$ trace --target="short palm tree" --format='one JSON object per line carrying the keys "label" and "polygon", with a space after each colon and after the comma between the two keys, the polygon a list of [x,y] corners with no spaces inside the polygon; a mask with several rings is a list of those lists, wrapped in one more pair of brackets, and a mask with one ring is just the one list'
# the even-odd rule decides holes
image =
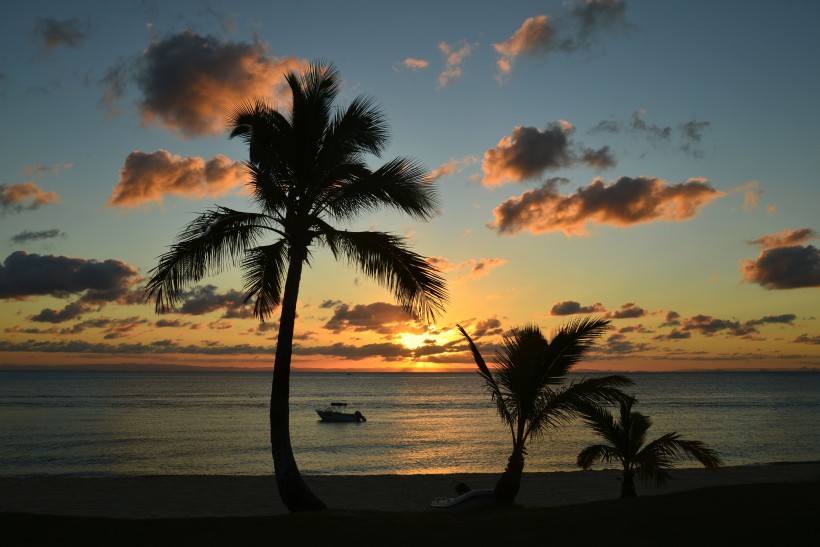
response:
{"label": "short palm tree", "polygon": [[433,187],[425,181],[426,171],[412,159],[397,158],[372,171],[365,163],[365,154],[379,155],[385,148],[389,137],[386,120],[371,98],[357,97],[345,108],[333,107],[341,86],[341,76],[331,63],[315,62],[302,74],[287,74],[293,103],[283,113],[261,99],[239,105],[229,118],[230,138],[241,137],[249,147],[248,183],[259,212],[242,212],[218,206],[201,214],[187,226],[151,272],[146,291],[160,312],[181,302],[184,288],[229,266],[241,266],[247,303],[253,301],[255,316],[264,321],[281,304],[270,404],[271,448],[279,494],[290,511],[320,509],[326,507],[304,484],[293,455],[289,432],[289,382],[298,293],[303,266],[309,263],[313,247],[326,246],[335,257],[354,266],[392,291],[400,304],[417,317],[431,321],[443,308],[447,296],[443,279],[425,258],[409,250],[403,238],[385,232],[341,230],[330,223],[348,223],[362,214],[385,208],[395,209],[419,220],[427,220],[436,212],[437,200]]}
{"label": "short palm tree", "polygon": [[582,409],[582,417],[589,427],[607,443],[605,444],[593,444],[583,449],[577,459],[577,466],[588,469],[597,462],[608,463],[620,462],[623,469],[621,492],[621,497],[636,497],[634,475],[638,474],[645,483],[654,480],[657,486],[663,485],[669,477],[668,470],[672,468],[674,463],[690,459],[698,460],[707,469],[716,470],[722,465],[722,461],[715,451],[700,441],[683,439],[677,432],[668,433],[650,442],[646,442],[648,430],[652,423],[649,417],[632,410],[635,399],[631,397],[620,401],[620,418],[616,419],[611,412],[599,405],[589,405]]}
{"label": "short palm tree", "polygon": [[596,318],[580,318],[562,327],[550,342],[537,326],[531,325],[513,329],[504,335],[502,343],[496,353],[494,371],[488,367],[472,339],[459,324],[458,329],[467,340],[478,369],[502,419],[510,429],[513,447],[506,469],[495,486],[495,498],[502,503],[512,503],[519,492],[528,440],[540,437],[549,430],[577,418],[580,405],[616,402],[624,395],[619,388],[633,384],[627,377],[616,375],[566,382],[568,372],[580,361],[609,326],[609,321]]}

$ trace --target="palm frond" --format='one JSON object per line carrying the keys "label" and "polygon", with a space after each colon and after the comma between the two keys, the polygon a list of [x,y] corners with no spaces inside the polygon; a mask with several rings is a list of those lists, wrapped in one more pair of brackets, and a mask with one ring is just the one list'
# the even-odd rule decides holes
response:
{"label": "palm frond", "polygon": [[317,236],[324,240],[337,258],[344,257],[350,263],[355,265],[366,275],[393,292],[400,305],[409,313],[422,320],[433,321],[442,309],[448,298],[444,280],[439,274],[438,270],[423,257],[409,250],[402,238],[387,233],[371,231],[356,232],[335,230],[326,224],[320,223],[322,230]]}
{"label": "palm frond", "polygon": [[599,444],[586,446],[577,456],[576,465],[586,470],[596,463],[613,463],[621,461],[620,455],[612,446]]}
{"label": "palm frond", "polygon": [[242,262],[244,289],[246,293],[245,302],[254,299],[254,316],[264,321],[281,302],[283,282],[287,269],[287,256],[288,246],[286,240],[282,239],[273,244],[250,249],[246,254]]}
{"label": "palm frond", "polygon": [[570,369],[583,359],[585,355],[592,347],[594,343],[610,326],[610,320],[594,317],[580,317],[563,326],[550,342],[550,355],[552,359],[550,366],[549,378],[562,379]]}
{"label": "palm frond", "polygon": [[329,192],[323,200],[323,208],[336,218],[348,219],[357,214],[385,208],[392,208],[419,220],[429,220],[436,212],[439,205],[437,192],[434,185],[422,183],[427,172],[420,164],[407,158],[395,158],[372,172],[359,171]]}
{"label": "palm frond", "polygon": [[708,469],[715,470],[721,467],[723,463],[717,452],[700,441],[683,439],[677,432],[671,432],[650,442],[640,451],[636,460],[640,467],[641,478],[646,481],[654,479],[660,487],[669,476],[664,471],[671,468],[675,463],[688,460],[696,460]]}
{"label": "palm frond", "polygon": [[145,288],[147,299],[155,299],[155,305],[158,312],[164,311],[178,303],[185,287],[200,280],[205,276],[220,272],[225,266],[237,264],[247,250],[256,245],[258,238],[265,232],[271,230],[270,218],[263,214],[239,212],[223,207],[218,207],[203,213],[185,227],[169,250],[159,257],[157,266],[149,272],[149,278]]}
{"label": "palm frond", "polygon": [[593,405],[610,404],[618,401],[626,395],[620,389],[634,384],[629,378],[621,375],[609,375],[604,377],[586,378],[576,382],[571,382],[568,386],[556,389],[546,389],[542,391],[542,396],[539,400],[537,411],[532,415],[528,433],[534,437],[538,437],[549,429],[569,422],[580,415],[582,409]]}
{"label": "palm frond", "polygon": [[338,109],[326,133],[322,154],[319,159],[320,163],[332,165],[345,158],[367,153],[379,156],[388,143],[390,135],[386,117],[378,107],[374,98],[365,96],[358,96],[344,109]]}

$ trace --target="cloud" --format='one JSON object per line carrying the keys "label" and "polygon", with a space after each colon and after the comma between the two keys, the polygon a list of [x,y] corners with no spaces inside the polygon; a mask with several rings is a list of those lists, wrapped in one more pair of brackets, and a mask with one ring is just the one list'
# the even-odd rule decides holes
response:
{"label": "cloud", "polygon": [[599,302],[589,306],[582,306],[579,302],[570,300],[556,303],[550,310],[550,315],[555,316],[563,316],[581,314],[602,313],[606,311],[606,310]]}
{"label": "cloud", "polygon": [[672,340],[689,338],[692,332],[698,333],[705,336],[710,337],[722,332],[728,336],[759,340],[760,331],[758,327],[769,324],[793,325],[796,318],[795,314],[783,314],[763,317],[742,322],[731,319],[722,319],[707,315],[699,314],[691,317],[682,319],[679,323],[679,328],[675,328],[667,335],[659,335],[656,339]]}
{"label": "cloud", "polygon": [[622,305],[620,309],[606,314],[605,317],[611,319],[639,318],[647,315],[647,311],[631,302]]}
{"label": "cloud", "polygon": [[400,306],[384,302],[377,302],[365,305],[358,304],[352,307],[342,303],[336,308],[333,315],[323,327],[337,334],[344,331],[362,332],[370,331],[385,335],[391,335],[402,332],[420,334],[426,331],[426,327],[421,326]]}
{"label": "cloud", "polygon": [[485,186],[492,187],[537,177],[547,170],[553,170],[571,165],[574,159],[570,147],[569,135],[574,131],[574,127],[568,121],[551,122],[543,131],[531,126],[514,126],[511,136],[504,136],[495,148],[485,151],[482,166],[484,174],[482,181]]}
{"label": "cloud", "polygon": [[674,326],[680,326],[680,319],[681,315],[675,311],[670,311],[666,314],[664,322],[659,327]]}
{"label": "cloud", "polygon": [[516,58],[521,55],[537,56],[546,54],[554,49],[563,47],[556,39],[556,34],[551,21],[547,15],[540,15],[533,17],[527,18],[511,37],[504,42],[491,45],[500,56],[497,62],[499,73],[497,78],[501,83],[510,76]]}
{"label": "cloud", "polygon": [[820,335],[810,336],[805,333],[793,339],[792,343],[797,343],[813,345],[820,345]]}
{"label": "cloud", "polygon": [[474,164],[478,161],[478,157],[470,155],[459,159],[454,158],[443,164],[438,168],[429,173],[425,179],[425,182],[431,182],[439,178],[452,176],[467,167]]}
{"label": "cloud", "polygon": [[132,208],[152,202],[161,203],[166,195],[172,195],[194,199],[224,195],[240,185],[247,174],[241,162],[231,160],[223,155],[219,154],[208,160],[200,157],[183,157],[171,154],[164,149],[149,153],[134,151],[128,155],[120,172],[120,179],[108,201],[109,206]]}
{"label": "cloud", "polygon": [[429,61],[421,59],[417,59],[408,57],[401,62],[401,66],[407,69],[415,71],[428,68],[429,65]]}
{"label": "cloud", "polygon": [[160,125],[184,137],[198,137],[223,132],[225,115],[241,101],[251,97],[268,97],[274,102],[287,102],[290,96],[283,75],[292,71],[301,72],[309,63],[292,57],[280,57],[270,56],[266,45],[256,40],[252,43],[224,41],[212,36],[203,36],[189,30],[151,42],[138,58],[110,67],[101,82],[106,85],[101,101],[108,109],[110,114],[116,114],[116,102],[123,96],[128,83],[135,82],[141,94],[138,104],[145,125]]}
{"label": "cloud", "polygon": [[202,286],[195,287],[182,293],[182,304],[172,312],[189,315],[204,315],[219,310],[225,310],[222,317],[227,319],[248,318],[253,316],[253,308],[244,303],[245,297],[244,293],[231,289],[224,293],[218,293],[216,286],[210,284]]}
{"label": "cloud", "polygon": [[760,199],[766,193],[761,189],[760,189],[757,181],[749,181],[734,188],[731,192],[744,192],[744,200],[741,208],[745,211],[750,211],[756,209],[759,203]]}
{"label": "cloud", "polygon": [[602,170],[615,167],[617,163],[608,145],[597,150],[587,148],[582,151],[580,159],[581,162],[595,169]]}
{"label": "cloud", "polygon": [[665,146],[672,142],[673,138],[677,135],[678,148],[686,154],[696,158],[702,158],[704,153],[699,147],[703,140],[705,132],[711,128],[711,122],[694,119],[678,124],[676,129],[666,125],[662,126],[647,122],[645,118],[646,113],[645,109],[636,109],[632,114],[630,119],[627,123],[617,119],[603,120],[589,130],[589,133],[602,133],[617,134],[626,132],[644,139],[654,147]]}
{"label": "cloud", "polygon": [[19,244],[48,239],[52,239],[60,237],[65,238],[67,234],[56,228],[38,231],[33,231],[25,230],[9,238],[12,243]]}
{"label": "cloud", "polygon": [[41,189],[33,182],[26,182],[24,183],[4,184],[0,183],[0,216],[9,213],[18,213],[28,210],[34,210],[46,205],[61,202],[59,197],[54,191],[48,192]]}
{"label": "cloud", "polygon": [[594,36],[604,30],[608,31],[625,30],[632,28],[625,18],[626,4],[621,0],[581,0],[572,11],[572,15],[576,20],[578,25],[577,32],[577,43],[587,46]]}
{"label": "cloud", "polygon": [[820,250],[811,245],[805,246],[797,245],[764,249],[756,259],[742,260],[740,266],[743,282],[756,283],[767,289],[788,289],[820,287]]}
{"label": "cloud", "polygon": [[56,310],[47,308],[42,310],[38,314],[28,317],[28,319],[35,322],[60,323],[74,319],[93,308],[91,305],[78,301],[67,304],[62,310]]}
{"label": "cloud", "polygon": [[715,189],[704,179],[689,179],[686,183],[668,184],[661,179],[644,177],[634,178],[623,177],[608,185],[598,178],[585,188],[579,188],[575,194],[561,195],[557,190],[558,179],[547,180],[539,187],[510,198],[494,209],[495,220],[489,226],[503,234],[515,234],[526,229],[534,234],[556,231],[562,231],[568,236],[586,234],[586,223],[602,224],[614,226],[627,226],[655,221],[685,221],[691,219],[706,205],[725,194]]}
{"label": "cloud", "polygon": [[22,172],[26,175],[47,174],[57,174],[59,171],[73,168],[74,164],[69,162],[60,163],[48,165],[25,166]]}
{"label": "cloud", "polygon": [[467,273],[457,278],[457,280],[477,279],[488,275],[492,269],[506,264],[508,260],[501,258],[489,258],[471,259],[457,263],[453,263],[446,258],[441,256],[428,257],[428,262],[439,270],[444,273],[468,269]]}
{"label": "cloud", "polygon": [[818,234],[812,229],[807,227],[794,230],[784,230],[775,234],[761,236],[760,238],[749,241],[750,244],[757,245],[764,249],[793,246],[803,244],[818,238]]}
{"label": "cloud", "polygon": [[70,19],[58,20],[48,17],[38,19],[32,32],[32,37],[41,50],[42,54],[48,54],[58,47],[63,46],[77,49],[88,37],[89,24],[75,17]]}
{"label": "cloud", "polygon": [[83,293],[81,300],[88,303],[100,303],[117,301],[127,296],[131,288],[139,279],[137,270],[134,266],[112,258],[102,261],[61,256],[30,254],[24,251],[17,251],[7,256],[0,268],[0,299],[21,299],[31,296],[46,296],[65,297],[69,295]]}
{"label": "cloud", "polygon": [[473,51],[475,44],[472,44],[464,42],[459,49],[453,49],[453,46],[443,41],[439,43],[438,47],[445,59],[445,70],[439,75],[438,82],[438,87],[442,88],[446,87],[461,76],[463,72],[461,68],[462,63]]}
{"label": "cloud", "polygon": [[702,140],[704,131],[711,128],[711,123],[707,121],[700,121],[692,120],[679,125],[679,128],[682,142],[680,149],[687,154],[697,158],[702,157],[705,153],[696,147]]}
{"label": "cloud", "polygon": [[499,335],[503,333],[502,323],[495,315],[494,317],[477,322],[473,328],[472,337],[477,339],[481,337]]}
{"label": "cloud", "polygon": [[360,346],[356,346],[340,343],[324,346],[306,346],[294,345],[293,352],[296,355],[323,355],[336,357],[344,359],[356,361],[375,357],[379,357],[384,361],[395,361],[412,358],[415,351],[400,344],[386,342],[380,343],[367,344]]}

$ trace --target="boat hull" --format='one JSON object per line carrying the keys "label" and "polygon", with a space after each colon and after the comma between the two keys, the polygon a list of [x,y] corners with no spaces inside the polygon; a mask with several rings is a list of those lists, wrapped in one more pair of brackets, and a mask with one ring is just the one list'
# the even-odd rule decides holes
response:
{"label": "boat hull", "polygon": [[360,413],[356,414],[321,410],[316,410],[317,413],[322,421],[333,422],[355,422],[364,421],[364,417]]}

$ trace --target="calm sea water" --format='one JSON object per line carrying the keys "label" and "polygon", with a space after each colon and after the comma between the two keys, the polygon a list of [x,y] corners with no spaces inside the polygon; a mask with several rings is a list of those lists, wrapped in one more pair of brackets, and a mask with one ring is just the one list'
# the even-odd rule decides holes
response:
{"label": "calm sea water", "polygon": [[[0,372],[0,475],[42,475],[268,474],[273,470],[269,452],[268,404],[271,377],[265,373],[208,373],[38,372]],[[399,474],[459,472],[501,472],[511,447],[510,437],[476,374],[310,374],[293,374],[291,388],[291,427],[294,452],[303,474]],[[785,461],[820,461],[820,373],[665,373],[629,375],[636,383],[632,391],[640,398],[636,409],[652,417],[655,437],[674,430],[714,446],[729,465]],[[596,438],[579,423],[561,428],[530,444],[526,471],[573,470],[576,453]],[[342,399],[369,418],[366,423],[330,424],[320,422],[313,408]]]}

